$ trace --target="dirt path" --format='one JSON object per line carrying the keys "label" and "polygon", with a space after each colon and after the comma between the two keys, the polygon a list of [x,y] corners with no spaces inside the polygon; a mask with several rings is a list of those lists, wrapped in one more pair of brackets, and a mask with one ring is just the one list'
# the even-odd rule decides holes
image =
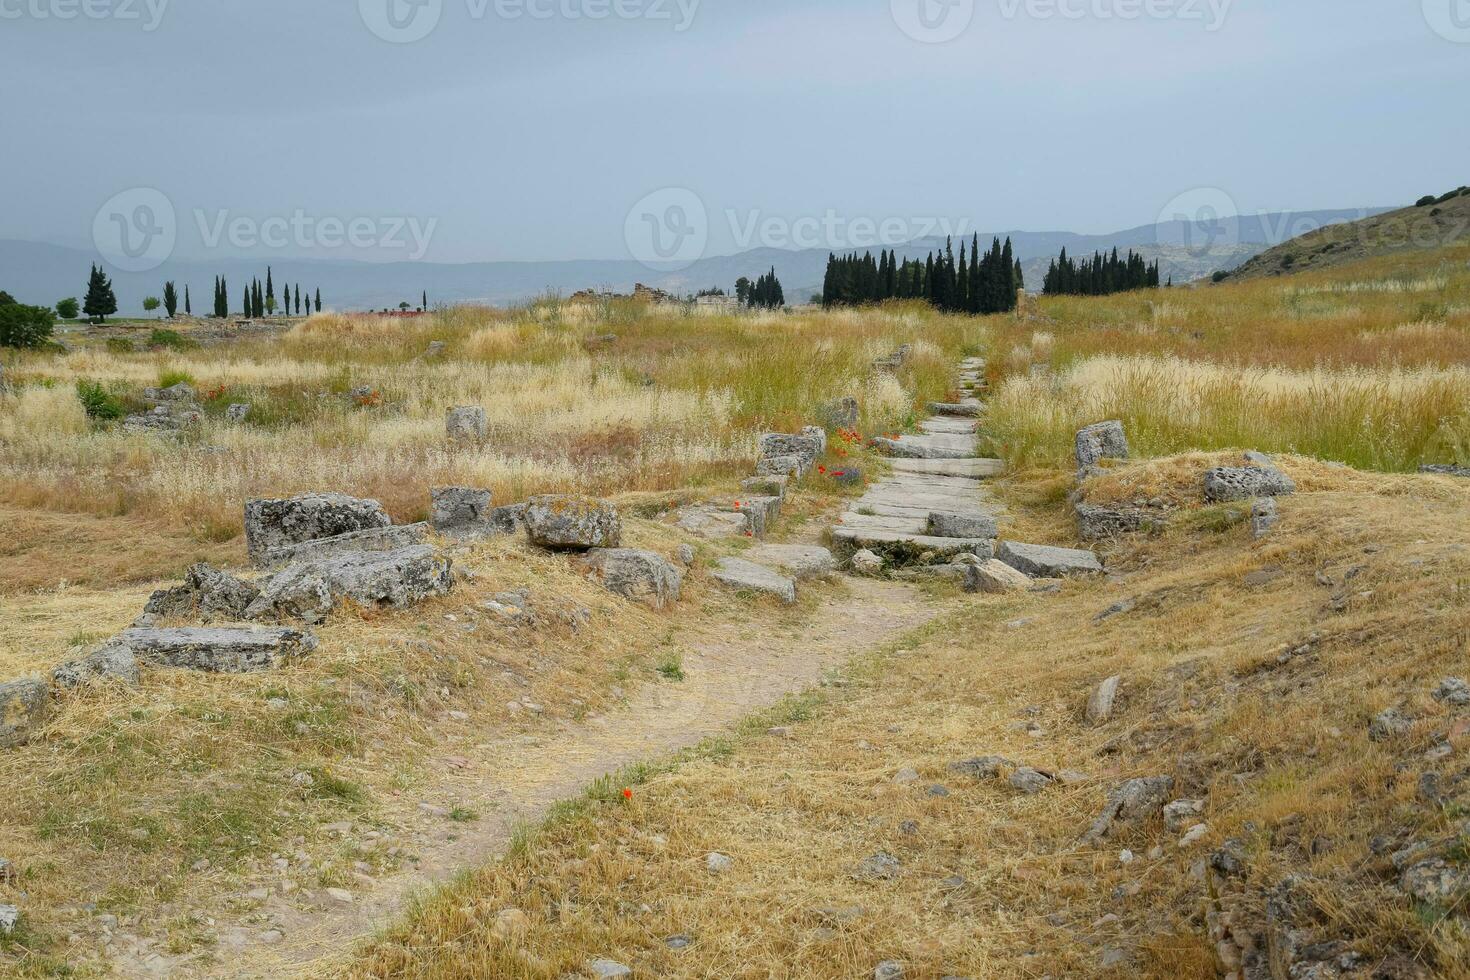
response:
{"label": "dirt path", "polygon": [[[233,927],[221,922],[218,962],[206,966],[152,950],[119,952],[112,965],[123,976],[284,977],[317,971],[355,940],[394,920],[414,893],[503,854],[516,824],[542,816],[553,802],[578,795],[587,784],[628,764],[658,757],[692,745],[790,693],[812,686],[826,671],[930,621],[941,609],[911,585],[847,578],[846,595],[821,605],[800,626],[757,630],[754,623],[739,631],[710,628],[689,638],[684,682],[649,686],[635,693],[626,709],[546,737],[505,739],[470,748],[458,745],[446,750],[464,758],[465,767],[416,793],[392,819],[420,834],[413,847],[421,859],[415,870],[376,880],[349,904],[337,903],[321,889],[271,896],[252,917]],[[482,815],[477,822],[458,824],[418,807],[418,800],[459,799]]]}

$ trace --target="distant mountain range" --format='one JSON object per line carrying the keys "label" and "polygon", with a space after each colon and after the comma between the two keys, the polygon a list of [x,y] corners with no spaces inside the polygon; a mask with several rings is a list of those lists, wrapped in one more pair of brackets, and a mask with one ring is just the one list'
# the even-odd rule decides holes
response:
{"label": "distant mountain range", "polygon": [[[716,285],[730,291],[739,276],[754,277],[774,266],[789,302],[801,303],[820,290],[829,250],[758,248],[736,254],[704,258],[680,272],[656,272],[633,260],[582,260],[448,264],[424,262],[379,263],[283,257],[171,260],[147,273],[131,274],[109,268],[122,315],[141,315],[143,297],[160,295],[166,279],[190,288],[195,313],[209,313],[214,276],[224,274],[230,285],[232,310],[238,306],[242,288],[252,277],[264,278],[267,262],[279,287],[289,282],[310,293],[319,288],[328,309],[377,309],[407,302],[415,307],[426,290],[432,305],[471,302],[506,305],[549,293],[568,294],[586,288],[630,292],[637,282],[683,295]],[[1266,249],[1312,229],[1380,214],[1386,207],[1267,214],[1223,219],[1206,225],[1181,221],[1148,225],[1103,235],[1051,232],[1000,231],[980,233],[982,243],[1009,236],[1023,265],[1028,288],[1038,289],[1047,264],[1065,247],[1074,254],[1129,248],[1161,263],[1161,275],[1183,284],[1237,266]],[[84,295],[89,265],[99,260],[98,254],[62,245],[0,239],[0,286],[24,303],[51,306],[60,298]],[[921,239],[896,247],[898,256],[919,259],[945,245],[941,239]]]}

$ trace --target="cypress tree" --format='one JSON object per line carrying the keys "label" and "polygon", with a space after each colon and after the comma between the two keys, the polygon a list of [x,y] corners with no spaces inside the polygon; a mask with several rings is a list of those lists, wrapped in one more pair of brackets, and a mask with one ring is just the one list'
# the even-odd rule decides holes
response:
{"label": "cypress tree", "polygon": [[264,312],[273,312],[278,308],[276,303],[271,270],[270,266],[268,266],[266,285],[265,300],[263,307]]}
{"label": "cypress tree", "polygon": [[169,318],[173,318],[176,313],[178,305],[178,297],[175,285],[172,281],[166,281],[163,290],[163,304]]}
{"label": "cypress tree", "polygon": [[96,316],[99,322],[105,322],[105,317],[115,313],[117,309],[116,297],[110,280],[100,265],[93,264],[91,268],[88,285],[84,300],[83,310],[89,317]]}
{"label": "cypress tree", "polygon": [[322,301],[319,286],[315,292],[315,312],[320,313],[322,310]]}
{"label": "cypress tree", "polygon": [[184,304],[186,316],[192,317],[192,313],[189,288],[186,283],[184,298]]}

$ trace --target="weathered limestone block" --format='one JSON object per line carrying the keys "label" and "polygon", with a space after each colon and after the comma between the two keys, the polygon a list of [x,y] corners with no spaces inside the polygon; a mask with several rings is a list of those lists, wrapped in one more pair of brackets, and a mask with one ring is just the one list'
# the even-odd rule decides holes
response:
{"label": "weathered limestone block", "polygon": [[1174,780],[1171,775],[1129,779],[1109,792],[1105,807],[1082,837],[1083,843],[1097,843],[1108,835],[1115,823],[1141,820],[1160,812],[1173,793]]}
{"label": "weathered limestone block", "polygon": [[1138,532],[1158,530],[1165,526],[1165,520],[1160,516],[1142,508],[1125,506],[1121,507],[1108,507],[1078,503],[1076,509],[1080,536],[1083,540],[1094,541]]}
{"label": "weathered limestone block", "polygon": [[318,561],[349,554],[392,551],[423,544],[427,539],[430,525],[421,523],[412,525],[397,525],[352,532],[267,550],[256,556],[256,563],[260,568],[281,569],[288,565],[311,561]]}
{"label": "weathered limestone block", "polygon": [[[761,461],[793,456],[799,458],[798,476],[804,476],[815,464],[816,458],[824,452],[826,447],[825,432],[815,427],[809,427],[800,434],[769,433],[762,436],[759,443],[759,457]],[[762,475],[767,475],[767,470],[757,470]],[[776,470],[778,474],[784,471]]]}
{"label": "weathered limestone block", "polygon": [[1075,453],[1079,471],[1089,471],[1103,459],[1128,459],[1129,449],[1122,421],[1111,420],[1090,425],[1075,433]]}
{"label": "weathered limestone block", "polygon": [[768,496],[781,498],[785,497],[790,477],[779,475],[772,476],[760,476],[744,479],[741,484],[742,491],[747,494],[755,496]]}
{"label": "weathered limestone block", "polygon": [[860,414],[860,407],[856,398],[847,396],[826,404],[822,410],[822,418],[828,427],[835,430],[851,430],[857,427]]}
{"label": "weathered limestone block", "polygon": [[774,496],[754,496],[740,499],[738,510],[745,516],[746,523],[745,529],[751,536],[759,538],[764,537],[770,527],[779,516],[782,498]]}
{"label": "weathered limestone block", "polygon": [[994,538],[998,537],[998,525],[994,516],[978,513],[963,514],[940,512],[929,513],[927,524],[927,532],[929,536],[945,538],[965,538],[969,539]]}
{"label": "weathered limestone block", "polygon": [[996,556],[1001,561],[1019,571],[1037,578],[1052,578],[1101,573],[1103,569],[1094,552],[1006,541],[1001,543]]}
{"label": "weathered limestone block", "polygon": [[465,487],[431,487],[431,525],[437,533],[452,535],[470,535],[490,531],[489,522],[493,507],[492,493],[486,489]]}
{"label": "weathered limestone block", "polygon": [[1273,497],[1293,494],[1297,490],[1294,481],[1283,472],[1274,466],[1268,457],[1258,453],[1246,453],[1246,459],[1253,465],[1229,468],[1217,468],[1207,471],[1203,478],[1205,499],[1211,502],[1226,502],[1250,499],[1254,497]]}
{"label": "weathered limestone block", "polygon": [[805,475],[809,468],[804,464],[801,456],[795,455],[761,457],[757,463],[757,473],[762,476],[794,477],[799,479]]}
{"label": "weathered limestone block", "polygon": [[43,723],[47,717],[49,688],[41,681],[32,677],[0,684],[0,748],[9,748],[25,744],[35,729]]}
{"label": "weathered limestone block", "polygon": [[586,550],[594,548],[617,548],[621,540],[621,522],[617,511],[609,502],[579,495],[546,495],[533,498],[526,504],[525,521],[531,542],[541,547],[556,550]]}
{"label": "weathered limestone block", "polygon": [[245,509],[245,528],[248,550],[253,558],[266,550],[339,535],[346,533],[390,526],[392,522],[380,503],[336,493],[317,493],[282,499],[257,499],[247,502]]}
{"label": "weathered limestone block", "polygon": [[269,628],[182,628],[178,629],[130,629],[118,635],[112,642],[127,646],[138,661],[156,666],[187,669],[216,673],[246,673],[272,669],[285,660],[311,652],[318,644],[311,633],[293,629]]}
{"label": "weathered limestone block", "polygon": [[52,670],[52,681],[57,687],[69,689],[79,687],[94,681],[115,680],[134,686],[139,682],[139,671],[133,651],[127,644],[114,639],[93,650],[81,659],[65,663]]}
{"label": "weathered limestone block", "polygon": [[405,608],[436,596],[447,594],[452,588],[451,561],[430,546],[420,545],[387,552],[359,552],[295,564],[265,581],[260,594],[247,611],[247,618],[254,620],[300,619],[308,623],[319,623],[345,599],[370,608]]}
{"label": "weathered limestone block", "polygon": [[653,552],[630,549],[594,549],[575,559],[578,565],[611,592],[637,602],[643,602],[659,610],[678,600],[683,580],[683,573],[666,559]]}
{"label": "weathered limestone block", "polygon": [[950,403],[934,402],[927,405],[928,410],[932,415],[972,418],[978,418],[981,414],[983,406],[979,403]]}
{"label": "weathered limestone block", "polygon": [[178,587],[153,593],[145,607],[145,614],[167,618],[200,616],[207,621],[216,619],[235,620],[243,618],[247,609],[259,594],[259,589],[251,583],[214,568],[206,563],[198,563],[187,571],[184,584]]}
{"label": "weathered limestone block", "polygon": [[771,566],[785,571],[798,580],[829,577],[837,571],[837,561],[829,549],[817,546],[767,544],[755,547],[744,553],[747,559],[762,565]]}
{"label": "weathered limestone block", "polygon": [[1033,584],[1031,577],[999,560],[992,558],[976,564],[965,564],[964,569],[963,586],[965,591],[971,593],[1004,594],[1023,591]]}
{"label": "weathered limestone block", "polygon": [[771,569],[745,559],[727,557],[721,559],[712,573],[713,577],[722,584],[737,591],[749,591],[777,596],[784,603],[789,605],[796,603],[796,586],[793,580],[780,575]]}
{"label": "weathered limestone block", "polygon": [[453,407],[446,413],[446,435],[449,441],[457,443],[482,443],[488,436],[488,417],[484,408],[477,406]]}

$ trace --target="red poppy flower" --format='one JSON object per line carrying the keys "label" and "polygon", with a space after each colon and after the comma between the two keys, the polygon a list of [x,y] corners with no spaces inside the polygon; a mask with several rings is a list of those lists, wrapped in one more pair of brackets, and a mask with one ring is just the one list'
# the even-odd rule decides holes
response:
{"label": "red poppy flower", "polygon": [[738,510],[739,509],[741,508],[741,504],[738,500],[734,502],[734,508]]}
{"label": "red poppy flower", "polygon": [[633,794],[631,788],[623,788],[623,795],[625,799],[631,799]]}

